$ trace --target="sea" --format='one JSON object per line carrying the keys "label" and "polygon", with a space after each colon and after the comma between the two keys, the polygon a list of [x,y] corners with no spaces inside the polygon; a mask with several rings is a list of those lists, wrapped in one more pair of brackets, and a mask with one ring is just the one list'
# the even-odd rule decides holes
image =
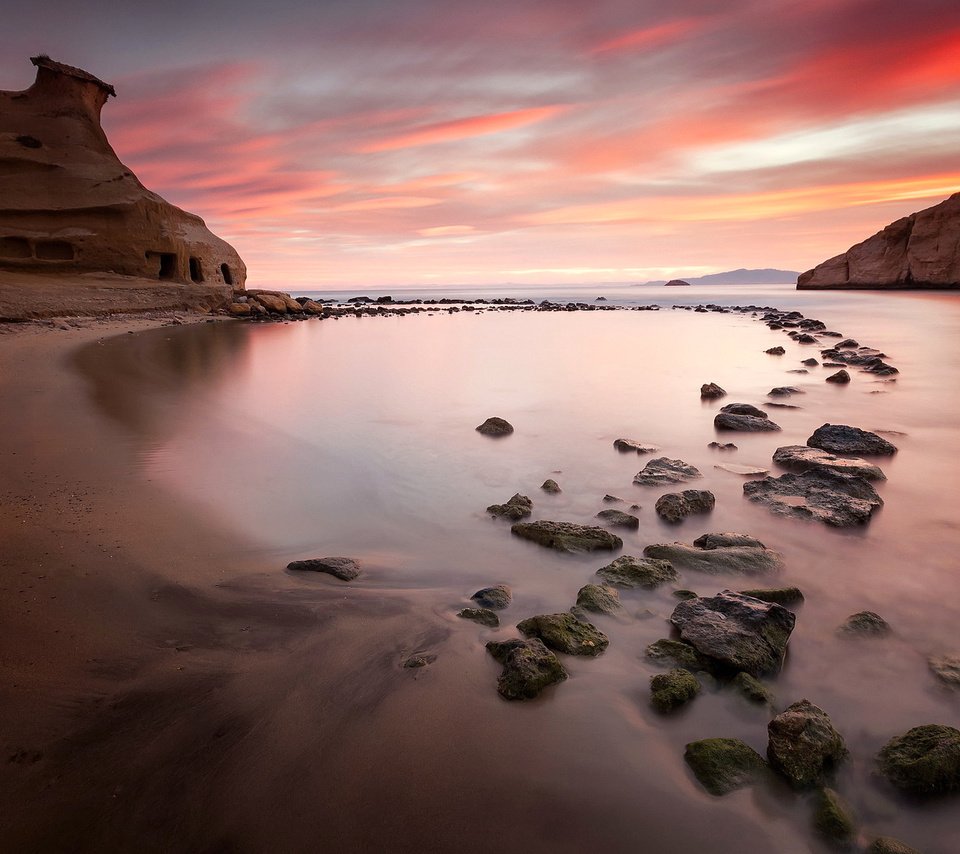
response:
{"label": "sea", "polygon": [[[77,360],[103,416],[124,427],[133,471],[233,531],[260,563],[263,595],[363,592],[424,614],[425,634],[375,652],[386,664],[370,676],[371,652],[358,652],[347,682],[326,682],[322,653],[311,667],[275,651],[272,666],[290,678],[272,700],[278,709],[297,708],[295,727],[325,732],[338,751],[297,756],[250,735],[248,769],[260,806],[255,820],[285,826],[288,841],[306,843],[321,814],[330,850],[696,852],[826,852],[833,849],[811,828],[813,797],[774,781],[715,797],[702,789],[683,760],[686,743],[712,737],[739,738],[765,755],[769,719],[804,697],[827,712],[851,752],[831,783],[855,815],[859,843],[891,835],[928,854],[960,851],[960,804],[955,796],[918,802],[900,795],[876,775],[876,754],[889,739],[923,723],[960,726],[960,694],[937,681],[927,664],[931,656],[960,653],[960,292],[799,291],[785,285],[586,287],[300,292],[317,298],[507,298],[616,306],[614,311],[502,311],[492,307],[279,323],[215,323],[166,328],[106,341]],[[682,572],[679,582],[654,590],[621,590],[623,614],[594,621],[611,642],[596,658],[561,657],[570,677],[529,703],[506,702],[496,692],[499,669],[484,643],[517,636],[516,622],[532,615],[566,611],[616,554],[641,555],[646,544],[691,541],[706,532],[746,532],[784,555],[784,570],[769,579]],[[728,685],[707,679],[699,696],[680,711],[664,716],[651,708],[649,681],[663,669],[644,655],[645,646],[670,634],[677,587],[705,595],[757,586],[798,586],[804,594],[782,672],[766,680],[775,697],[773,709],[749,703]],[[895,456],[875,459],[888,478],[876,485],[884,504],[867,525],[843,529],[777,515],[743,497],[744,476],[716,467],[729,462],[783,472],[770,459],[778,446],[801,445],[824,422],[874,430],[898,446]],[[597,524],[596,513],[611,506],[636,514],[641,522],[615,554],[562,554],[520,539],[485,509],[517,493],[533,499],[533,518]],[[838,339],[804,346],[751,313],[684,310],[697,305],[773,307],[798,311],[882,353],[900,373],[884,378],[852,369],[849,385],[825,383],[832,368],[800,364]],[[684,460],[704,474],[689,486],[716,494],[715,510],[669,525],[653,511],[662,489],[634,485],[634,474],[657,455]],[[767,410],[782,432],[718,433],[712,424],[719,406],[736,401],[762,406],[779,386],[795,386],[789,408]],[[507,583],[515,596],[495,630],[456,617],[477,589]],[[287,572],[288,562],[326,555],[353,556],[364,570],[354,583]],[[867,610],[880,614],[893,629],[888,637],[852,639],[837,631],[848,615]],[[491,415],[510,420],[515,433],[496,440],[474,430]],[[616,451],[618,437],[658,446],[649,456]],[[376,677],[399,686],[372,699],[356,686]],[[413,673],[401,665],[411,653],[436,655],[435,662]],[[728,391],[720,401],[701,401],[700,386],[711,381]],[[293,703],[291,684],[316,693],[317,705]],[[349,726],[322,710],[341,703]],[[539,487],[549,477],[563,490],[549,495]],[[717,452],[712,441],[735,442],[737,451]]]}

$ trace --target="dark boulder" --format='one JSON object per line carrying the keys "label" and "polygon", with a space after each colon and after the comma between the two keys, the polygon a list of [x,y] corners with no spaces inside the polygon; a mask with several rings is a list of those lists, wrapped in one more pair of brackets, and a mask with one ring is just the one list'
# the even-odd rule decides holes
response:
{"label": "dark boulder", "polygon": [[617,536],[602,528],[582,525],[574,523],[543,520],[534,522],[517,522],[510,528],[514,535],[537,543],[543,546],[564,552],[579,552],[599,550],[615,550],[623,547],[623,541]]}
{"label": "dark boulder", "polygon": [[720,412],[736,415],[747,415],[759,418],[768,418],[767,413],[755,406],[745,403],[732,403],[721,407]]}
{"label": "dark boulder", "polygon": [[481,607],[489,609],[498,610],[505,609],[511,604],[512,598],[512,592],[510,587],[506,585],[498,585],[480,589],[470,597]]}
{"label": "dark boulder", "polygon": [[655,709],[662,713],[669,713],[691,701],[701,690],[700,682],[688,669],[674,668],[666,673],[654,675],[650,680],[651,696],[651,702]]}
{"label": "dark boulder", "polygon": [[930,724],[913,728],[903,735],[891,739],[881,750],[878,755],[880,773],[897,788],[918,795],[940,794],[960,789],[960,731],[950,726]]}
{"label": "dark boulder", "polygon": [[679,493],[666,493],[659,498],[655,505],[655,510],[660,517],[671,523],[679,523],[688,515],[707,513],[713,510],[715,503],[715,497],[712,492],[705,490],[685,490]]}
{"label": "dark boulder", "polygon": [[583,611],[608,615],[613,615],[623,610],[617,590],[611,586],[604,584],[588,584],[580,588],[578,592],[575,608]]}
{"label": "dark boulder", "polygon": [[714,427],[718,430],[723,430],[745,432],[767,432],[780,431],[781,427],[766,416],[760,417],[749,415],[742,415],[720,412],[714,417]]}
{"label": "dark boulder", "polygon": [[549,494],[558,494],[562,492],[562,489],[556,481],[552,479],[548,479],[540,486],[541,490]]}
{"label": "dark boulder", "polygon": [[884,637],[890,634],[892,630],[888,623],[877,613],[870,611],[862,611],[849,616],[845,622],[838,629],[838,633],[845,636],[854,637]]}
{"label": "dark boulder", "polygon": [[767,765],[762,756],[739,739],[725,738],[712,738],[686,744],[684,758],[699,782],[711,794],[720,796],[753,783],[765,773]]}
{"label": "dark boulder", "polygon": [[482,625],[493,628],[500,626],[499,618],[494,611],[486,608],[464,608],[457,612],[458,617],[476,622]]}
{"label": "dark boulder", "polygon": [[514,639],[503,641],[491,641],[486,644],[486,648],[497,661],[503,665],[503,670],[498,680],[498,692],[508,700],[522,700],[535,698],[546,687],[566,679],[567,675],[558,657],[538,639],[523,639]]}
{"label": "dark boulder", "polygon": [[827,423],[816,429],[806,443],[808,446],[817,448],[837,454],[893,455],[898,450],[893,444],[873,433],[854,427],[843,425],[834,425]]}
{"label": "dark boulder", "polygon": [[509,422],[502,418],[496,417],[491,417],[475,428],[479,432],[485,435],[494,436],[503,436],[508,435],[514,432],[514,428]]}
{"label": "dark boulder", "polygon": [[825,382],[840,384],[846,384],[850,382],[851,378],[848,372],[844,369],[840,369],[839,371],[825,378]]}
{"label": "dark boulder", "polygon": [[801,590],[796,587],[786,587],[784,588],[760,589],[741,590],[740,592],[744,595],[785,606],[798,604],[804,601],[804,596]]}
{"label": "dark boulder", "polygon": [[639,528],[639,518],[633,515],[616,509],[606,509],[597,513],[596,517],[600,519],[606,524],[612,527],[631,529],[635,530]]}
{"label": "dark boulder", "polygon": [[343,557],[325,557],[291,562],[287,565],[287,569],[293,571],[310,571],[326,573],[344,581],[350,581],[356,578],[360,572],[360,567],[357,561],[351,558]]}
{"label": "dark boulder", "polygon": [[780,356],[785,354],[785,349],[781,346],[776,346],[763,351],[767,354]]}
{"label": "dark boulder", "polygon": [[726,395],[727,392],[721,387],[715,383],[711,382],[702,385],[700,395],[702,399],[717,399]]}
{"label": "dark boulder", "polygon": [[540,639],[551,649],[573,655],[598,656],[605,650],[609,643],[608,637],[591,624],[577,619],[572,613],[558,613],[533,616],[520,622],[516,628],[527,638],[535,637]]}
{"label": "dark boulder", "polygon": [[870,483],[862,478],[822,468],[815,468],[799,474],[787,474],[777,478],[769,477],[744,483],[744,494],[752,501],[763,504],[776,514],[804,519],[815,519],[835,527],[850,527],[867,522],[875,510],[884,503]]}
{"label": "dark boulder", "polygon": [[794,788],[801,789],[822,785],[847,755],[844,739],[834,727],[828,715],[821,709],[804,699],[791,705],[768,724],[768,746],[767,755],[771,766],[782,774]]}
{"label": "dark boulder", "polygon": [[515,521],[531,515],[533,505],[532,501],[529,497],[516,493],[505,504],[494,504],[487,507],[487,512],[492,515],[499,518],[504,518]]}

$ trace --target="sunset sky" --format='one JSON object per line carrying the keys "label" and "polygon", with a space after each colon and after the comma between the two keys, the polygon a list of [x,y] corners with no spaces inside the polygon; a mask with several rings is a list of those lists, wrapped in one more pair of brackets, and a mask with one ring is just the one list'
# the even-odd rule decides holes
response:
{"label": "sunset sky", "polygon": [[41,52],[94,73],[118,89],[104,110],[104,125],[116,151],[150,189],[204,217],[210,227],[235,245],[249,266],[248,285],[299,289],[452,284],[633,281],[746,267],[809,268],[900,217],[960,191],[960,3],[955,0],[593,0],[486,0],[331,0],[111,2],[49,1],[5,7],[0,39],[0,89],[24,89],[34,80],[28,56]]}

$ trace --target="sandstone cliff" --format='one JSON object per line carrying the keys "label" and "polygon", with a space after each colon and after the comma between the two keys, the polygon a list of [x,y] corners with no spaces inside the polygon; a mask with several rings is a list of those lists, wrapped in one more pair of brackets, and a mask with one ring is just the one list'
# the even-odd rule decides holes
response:
{"label": "sandstone cliff", "polygon": [[895,221],[878,233],[849,249],[846,253],[827,260],[798,278],[797,289],[859,288],[863,289],[960,288],[960,192],[939,204]]}
{"label": "sandstone cliff", "polygon": [[[100,124],[100,113],[108,98],[115,95],[114,88],[86,72],[41,56],[31,59],[37,70],[36,82],[24,92],[0,91],[0,269],[7,284],[0,295],[7,303],[19,296],[22,306],[0,305],[0,313],[37,313],[31,307],[31,289],[43,290],[45,283],[59,278],[76,280],[78,291],[64,312],[84,313],[84,285],[110,279],[118,308],[125,303],[124,282],[144,295],[155,291],[157,306],[181,303],[203,308],[228,302],[233,289],[243,289],[247,269],[234,248],[209,231],[200,217],[179,209],[145,187],[116,156]],[[149,295],[143,307],[152,307]]]}

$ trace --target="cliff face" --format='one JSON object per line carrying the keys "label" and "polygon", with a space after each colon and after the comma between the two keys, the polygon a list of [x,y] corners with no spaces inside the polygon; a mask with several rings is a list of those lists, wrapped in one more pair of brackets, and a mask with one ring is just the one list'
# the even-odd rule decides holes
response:
{"label": "cliff face", "polygon": [[960,288],[960,192],[937,205],[893,222],[877,234],[850,248],[846,253],[827,260],[798,278],[798,289],[860,288],[865,289]]}
{"label": "cliff face", "polygon": [[166,285],[184,285],[202,293],[208,304],[219,292],[225,301],[234,289],[243,289],[247,268],[233,248],[208,230],[200,217],[177,208],[143,186],[130,169],[119,161],[100,125],[100,112],[114,88],[83,71],[38,56],[32,60],[38,69],[36,81],[26,92],[0,92],[0,271],[22,275],[27,288],[33,274],[46,281],[52,277],[94,274],[150,280]]}

